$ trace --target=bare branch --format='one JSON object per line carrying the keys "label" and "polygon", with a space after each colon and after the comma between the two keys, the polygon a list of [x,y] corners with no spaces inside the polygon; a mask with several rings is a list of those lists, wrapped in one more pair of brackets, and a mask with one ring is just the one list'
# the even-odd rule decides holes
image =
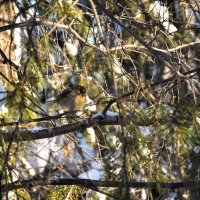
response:
{"label": "bare branch", "polygon": [[[9,59],[8,58],[2,50],[1,48],[0,50],[0,54],[3,59],[3,64],[9,63],[7,64],[10,64],[13,68],[14,66],[15,70],[19,70],[17,69],[21,68]],[[0,26],[0,28],[1,28],[1,27]]]}
{"label": "bare branch", "polygon": [[[162,51],[160,52],[166,53],[175,52],[175,51],[191,47],[195,46],[200,44],[200,40],[197,40],[197,41],[186,44],[181,45],[174,48],[166,49],[159,49],[155,47],[151,47],[157,51]],[[142,46],[135,44],[128,44],[121,46],[117,46],[110,49],[109,51],[116,51],[125,49],[128,50],[135,49],[144,50],[146,49]],[[105,52],[107,52],[107,50],[105,49],[102,50]]]}
{"label": "bare branch", "polygon": [[154,187],[158,186],[164,189],[171,189],[186,188],[190,188],[194,187],[194,185],[198,186],[200,183],[200,181],[179,182],[173,183],[169,183],[149,182],[142,182],[130,181],[126,183],[122,182],[110,181],[103,181],[88,179],[62,179],[56,180],[36,179],[29,179],[31,180],[18,181],[4,185],[1,185],[2,190],[3,192],[12,190],[17,189],[31,187],[39,186],[54,185],[76,185],[92,189],[94,188],[101,187],[126,187],[126,185],[127,185],[132,188],[145,188]]}
{"label": "bare branch", "polygon": [[[35,140],[45,138],[49,138],[76,131],[85,130],[85,129],[90,127],[94,127],[98,125],[117,125],[119,124],[119,120],[117,115],[116,117],[106,117],[102,119],[102,117],[89,118],[84,120],[83,121],[70,124],[67,124],[62,126],[45,129],[35,130],[17,130],[15,136],[13,140],[15,141],[22,140],[22,141]],[[5,141],[9,141],[11,137],[11,135],[8,131],[2,130],[0,130],[0,135],[1,133]]]}

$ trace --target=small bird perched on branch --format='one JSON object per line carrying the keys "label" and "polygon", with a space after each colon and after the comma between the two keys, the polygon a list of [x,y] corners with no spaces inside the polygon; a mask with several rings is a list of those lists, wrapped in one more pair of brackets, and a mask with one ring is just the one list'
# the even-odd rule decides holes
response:
{"label": "small bird perched on branch", "polygon": [[64,90],[56,97],[55,101],[63,110],[64,111],[68,111],[83,110],[86,100],[86,88],[80,85],[71,85],[70,83],[70,86]]}

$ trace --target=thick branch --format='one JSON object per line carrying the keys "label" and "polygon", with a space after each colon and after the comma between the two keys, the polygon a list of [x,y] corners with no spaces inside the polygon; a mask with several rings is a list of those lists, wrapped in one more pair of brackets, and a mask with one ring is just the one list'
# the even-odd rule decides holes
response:
{"label": "thick branch", "polygon": [[[80,122],[78,122],[57,127],[41,129],[39,130],[17,130],[17,131],[13,140],[16,141],[20,140],[24,141],[41,139],[45,138],[49,138],[76,131],[85,130],[85,129],[90,127],[94,127],[98,125],[117,125],[119,124],[119,120],[117,115],[116,117],[107,117],[102,119],[102,117],[89,118]],[[11,135],[8,131],[2,130],[1,129],[0,134],[2,134],[5,141],[9,141],[11,137]]]}
{"label": "thick branch", "polygon": [[145,188],[154,187],[158,186],[164,189],[168,189],[189,188],[194,188],[195,186],[199,186],[200,182],[200,181],[179,182],[175,183],[168,183],[148,182],[141,182],[131,181],[126,183],[122,182],[108,181],[102,181],[87,179],[62,179],[56,180],[36,179],[29,179],[31,180],[18,181],[4,185],[1,186],[3,192],[12,190],[17,189],[31,187],[39,186],[52,185],[76,185],[92,189],[98,187],[125,187],[128,183],[128,187],[135,188]]}

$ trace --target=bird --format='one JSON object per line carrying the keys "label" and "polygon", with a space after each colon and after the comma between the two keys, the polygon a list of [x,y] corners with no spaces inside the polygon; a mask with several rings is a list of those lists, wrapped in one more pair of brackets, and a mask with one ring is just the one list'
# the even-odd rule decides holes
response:
{"label": "bird", "polygon": [[71,84],[70,86],[63,90],[60,94],[56,96],[55,101],[61,108],[62,110],[66,112],[67,111],[72,111],[83,110],[86,100],[86,88],[80,85],[73,85]]}

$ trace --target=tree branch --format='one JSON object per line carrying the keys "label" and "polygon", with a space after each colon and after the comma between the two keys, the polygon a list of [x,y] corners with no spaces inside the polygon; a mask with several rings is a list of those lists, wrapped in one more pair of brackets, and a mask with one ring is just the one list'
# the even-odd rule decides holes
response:
{"label": "tree branch", "polygon": [[158,186],[164,189],[168,189],[189,188],[194,188],[195,186],[199,186],[200,182],[200,181],[193,181],[183,182],[169,183],[149,182],[141,182],[131,181],[124,183],[125,182],[107,181],[103,181],[88,179],[60,179],[56,180],[36,179],[29,179],[31,180],[16,181],[12,183],[1,185],[2,191],[2,192],[14,190],[14,189],[27,188],[39,186],[54,185],[76,185],[92,189],[94,188],[101,187],[126,187],[126,185],[127,185],[132,188],[143,188],[156,187]]}
{"label": "tree branch", "polygon": [[[130,96],[136,93],[135,92],[134,90],[123,94],[117,98],[112,98],[105,107],[103,111],[103,113],[107,113],[106,112],[110,107],[112,104],[116,103],[118,99],[122,99]],[[162,80],[164,79],[155,82],[150,85],[150,89],[152,87],[156,87],[156,86],[171,82],[175,80],[176,76],[172,76],[172,77]],[[200,71],[199,68],[194,69],[190,70],[189,70],[185,72],[181,73],[185,76],[189,75],[191,76],[187,77],[190,79],[197,75],[199,76],[200,75]],[[144,87],[139,90],[142,91],[149,88],[149,85],[148,87]],[[182,79],[181,81],[185,80],[181,77]],[[193,75],[190,75],[191,73]],[[193,74],[194,73],[196,74]]]}
{"label": "tree branch", "polygon": [[[155,50],[158,51],[163,51],[165,53],[169,52],[167,53],[173,52],[187,48],[197,46],[195,45],[200,45],[200,40],[197,40],[197,41],[185,44],[183,44],[174,48],[166,49],[159,49],[155,47],[151,47]],[[112,51],[117,51],[125,49],[126,50],[137,49],[141,50],[145,50],[145,47],[141,46],[140,46],[137,44],[125,44],[125,45],[113,47],[114,48],[109,49],[110,53]],[[105,52],[107,52],[107,50],[105,49],[102,50]]]}
{"label": "tree branch", "polygon": [[85,45],[95,49],[97,49],[103,53],[105,52],[102,49],[95,45],[88,42],[87,43],[87,39],[82,38],[73,28],[67,25],[53,22],[47,21],[29,21],[31,20],[20,23],[14,23],[0,27],[0,32],[1,32],[14,29],[17,28],[21,28],[29,26],[36,26],[40,25],[47,26],[51,26],[67,30],[74,35],[77,39],[85,44]]}
{"label": "tree branch", "polygon": [[[9,63],[11,66],[15,68],[15,70],[19,70],[20,67],[13,62],[9,59],[8,58],[2,50],[1,48],[0,50],[0,54],[3,59],[3,64]],[[0,28],[1,28],[1,27],[0,26]]]}
{"label": "tree branch", "polygon": [[[85,130],[85,129],[90,127],[94,127],[98,125],[119,125],[120,123],[119,118],[118,116],[114,117],[110,117],[106,116],[106,113],[112,104],[116,103],[117,99],[118,98],[113,98],[107,104],[102,112],[105,117],[106,118],[98,117],[88,118],[78,122],[57,127],[40,129],[41,130],[20,130],[19,128],[14,139],[14,141],[22,140],[24,141],[40,139],[53,137],[72,132],[81,130]],[[174,76],[168,79],[159,81],[152,84],[151,83],[151,87],[153,87],[157,85],[164,84],[168,82],[173,81],[175,77]],[[0,130],[0,134],[2,134],[4,138],[5,142],[10,140],[10,135],[11,135],[8,131],[4,130]],[[51,117],[46,117],[33,120],[33,121],[37,122],[45,120],[56,119],[62,116],[64,117],[64,115],[57,115],[59,116]],[[191,78],[200,73],[198,69],[190,70],[182,74],[187,75],[189,74],[196,73],[187,78]],[[136,91],[132,91],[121,95],[119,98],[125,98],[134,94],[135,92]],[[21,122],[12,122],[8,124],[11,126]],[[137,119],[138,123],[139,123],[140,119]],[[142,89],[146,89],[148,88],[144,88]],[[29,123],[29,121],[26,122]],[[143,124],[144,126],[144,121]]]}
{"label": "tree branch", "polygon": [[[85,129],[90,127],[94,127],[98,125],[119,125],[119,121],[118,116],[112,117],[108,117],[102,118],[102,116],[98,116],[100,117],[95,117],[86,119],[79,122],[78,122],[57,127],[47,128],[36,130],[22,130],[18,129],[13,140],[14,141],[22,140],[23,141],[36,140],[38,139],[49,138],[76,131],[85,130]],[[8,131],[4,130],[0,130],[0,135],[1,133],[5,141],[9,141],[11,139],[11,135]]]}

